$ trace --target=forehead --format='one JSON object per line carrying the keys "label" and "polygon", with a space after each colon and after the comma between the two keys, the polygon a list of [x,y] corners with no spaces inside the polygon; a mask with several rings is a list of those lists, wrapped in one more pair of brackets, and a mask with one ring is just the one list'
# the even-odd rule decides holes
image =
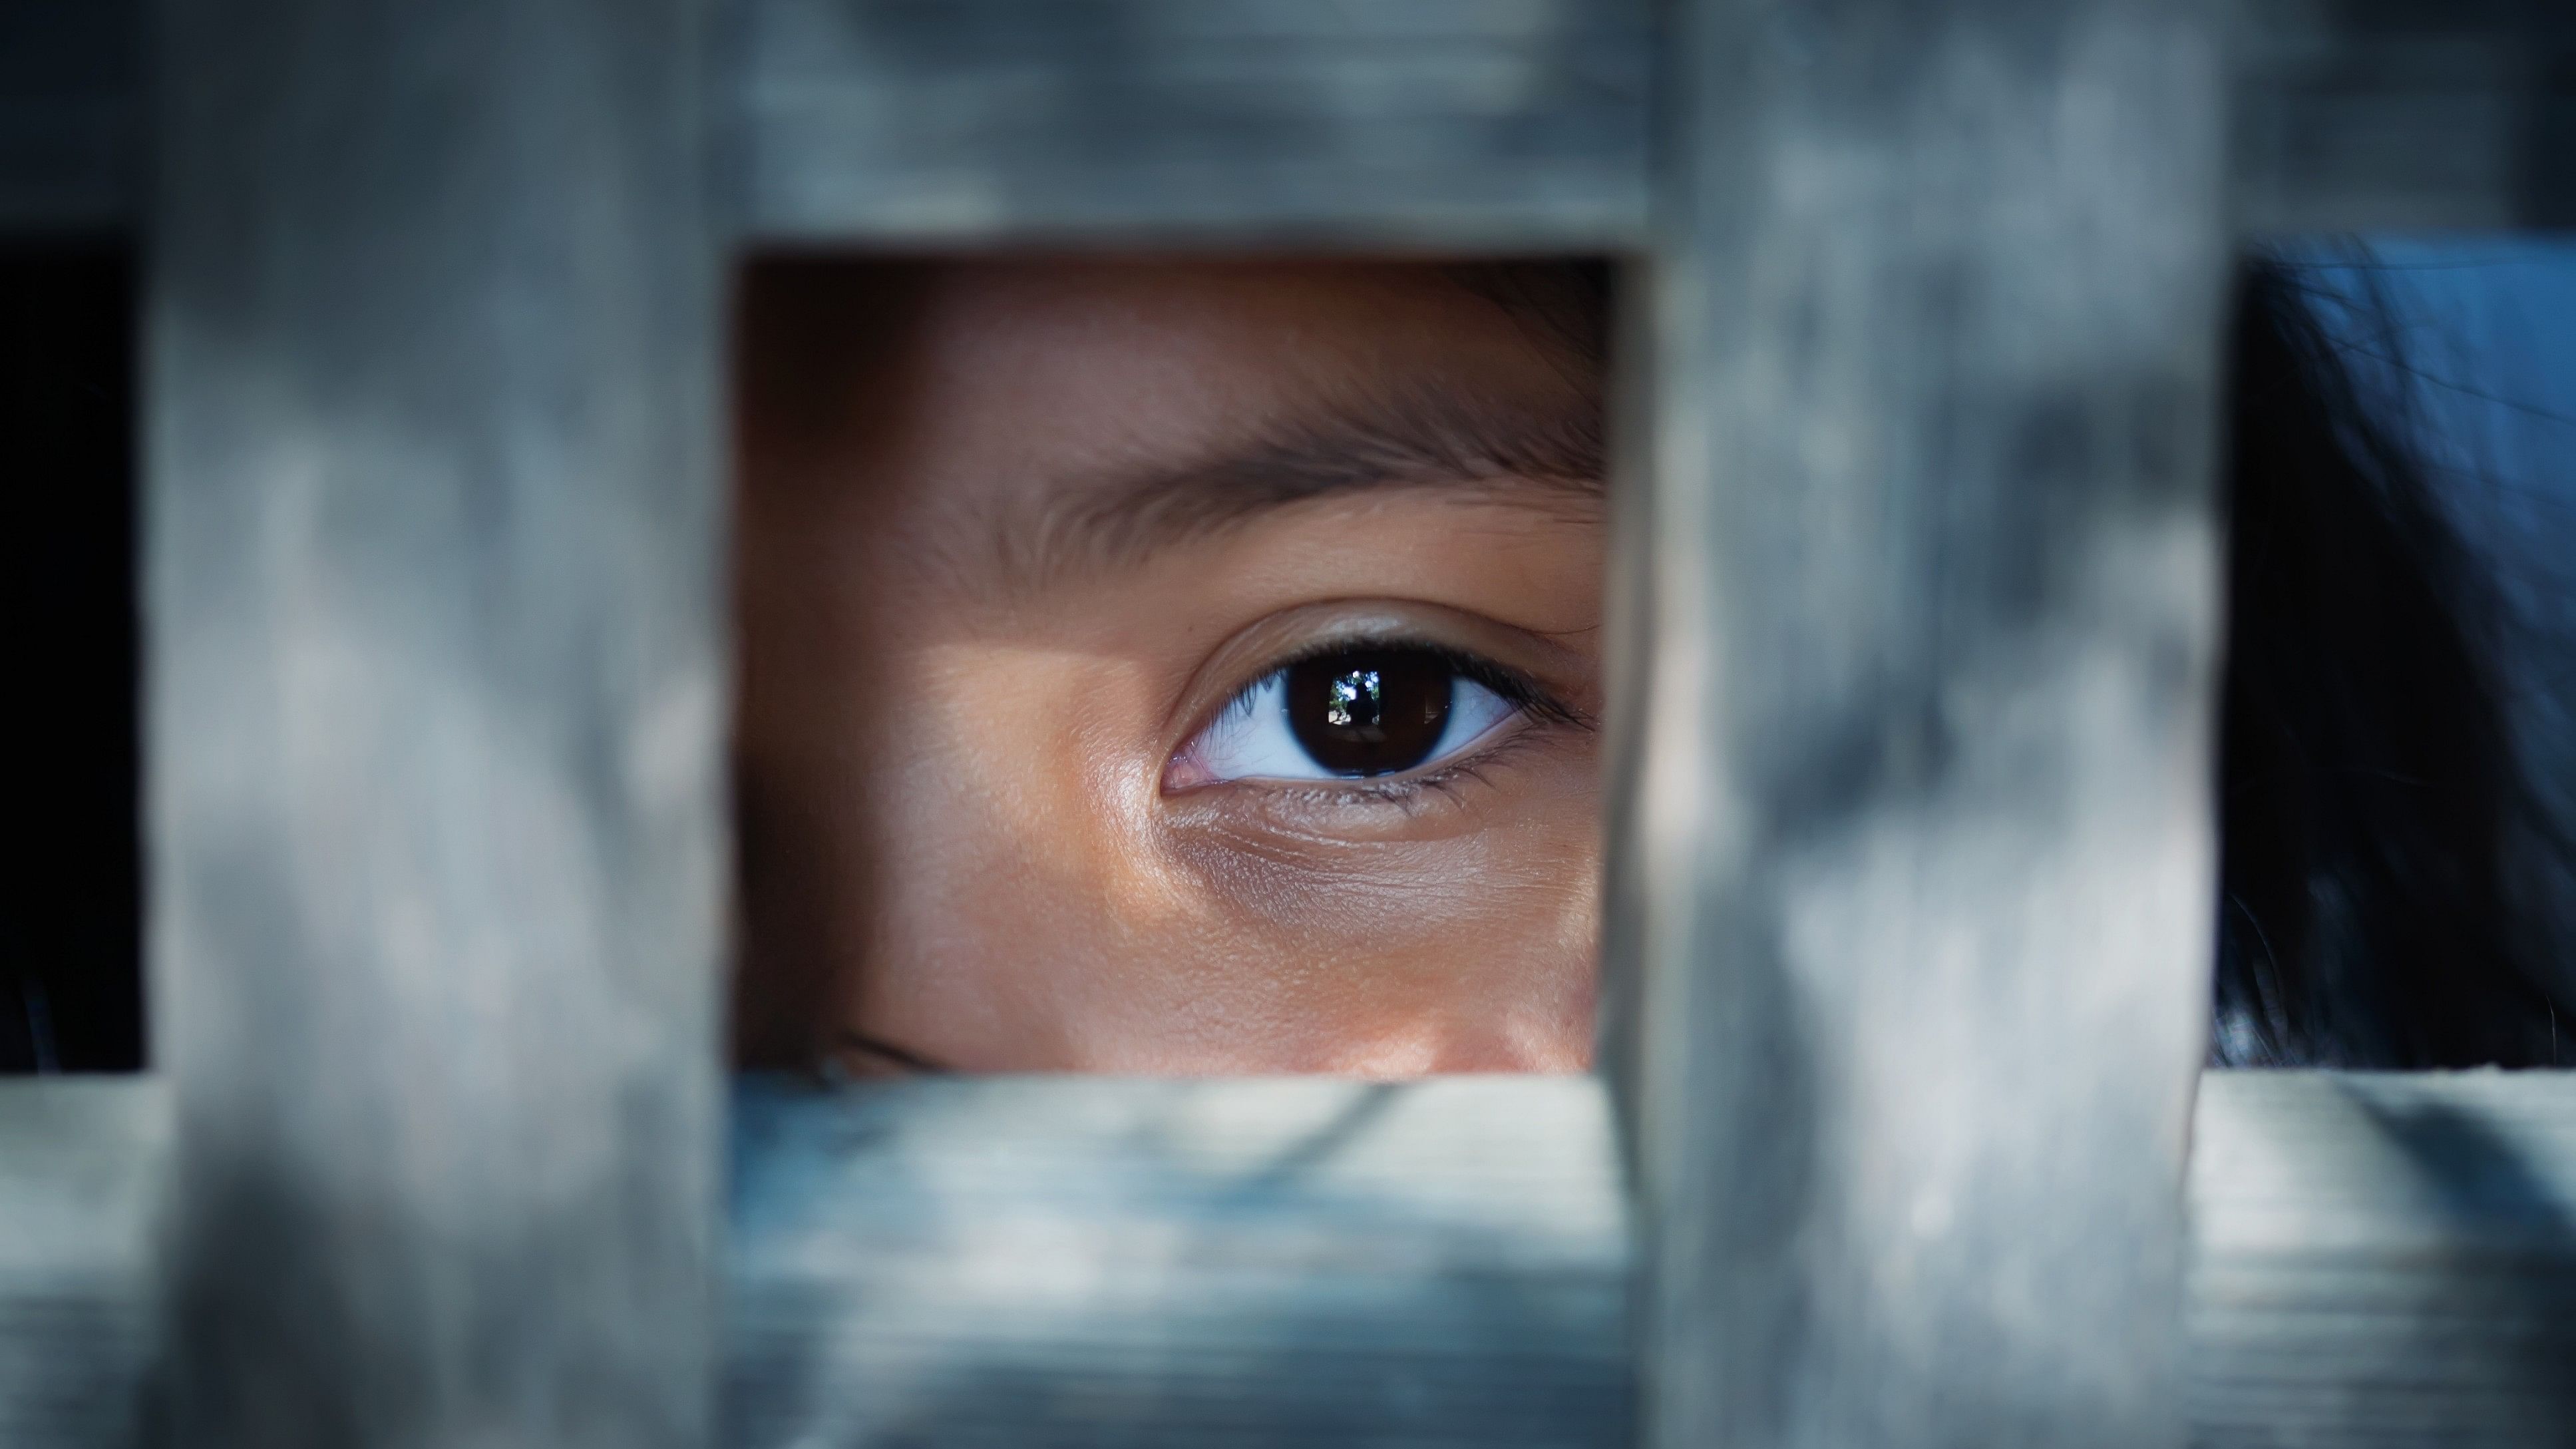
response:
{"label": "forehead", "polygon": [[1441,387],[1490,396],[1548,398],[1589,387],[1590,364],[1506,288],[1479,285],[1482,271],[1432,262],[996,258],[928,262],[764,264],[746,280],[741,334],[749,426],[843,447],[856,444],[949,474],[942,493],[1156,461],[1174,454],[1223,448],[1314,409],[1362,405],[1392,389]]}
{"label": "forehead", "polygon": [[[1601,476],[1594,368],[1559,315],[1533,311],[1528,288],[1496,287],[1481,273],[1427,264],[991,260],[755,276],[746,312],[741,526],[763,556],[781,546],[827,554],[852,588],[893,599],[984,599],[1019,610],[1046,588],[1141,565],[1312,505],[1368,511],[1396,495],[1489,511],[1497,503],[1557,521],[1595,517]],[[1413,509],[1414,528],[1446,531],[1463,520]]]}
{"label": "forehead", "polygon": [[1486,282],[1497,269],[1432,261],[1176,258],[998,257],[893,265],[883,272],[913,298],[912,319],[928,331],[1003,341],[1015,334],[1041,336],[1053,346],[1152,343],[1188,349],[1228,349],[1256,343],[1290,361],[1333,357],[1356,362],[1349,350],[1412,336],[1426,356],[1446,341],[1476,340],[1518,347],[1535,340],[1514,318],[1514,290]]}

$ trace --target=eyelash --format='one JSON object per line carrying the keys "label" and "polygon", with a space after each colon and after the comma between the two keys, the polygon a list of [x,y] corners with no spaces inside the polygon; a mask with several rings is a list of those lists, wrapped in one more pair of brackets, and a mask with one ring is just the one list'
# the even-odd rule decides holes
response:
{"label": "eyelash", "polygon": [[[1492,691],[1514,707],[1515,716],[1588,732],[1596,721],[1530,676],[1478,655],[1432,640],[1402,635],[1322,639],[1272,661],[1250,680],[1195,733],[1202,733],[1216,722],[1250,710],[1263,683],[1285,670],[1358,647],[1399,648],[1430,654],[1459,675]],[[1428,796],[1453,794],[1462,784],[1483,779],[1479,771],[1510,754],[1527,740],[1525,732],[1515,731],[1497,743],[1420,774],[1402,774],[1324,784],[1309,782],[1264,782],[1257,787],[1281,795],[1338,803],[1367,802],[1411,806]]]}

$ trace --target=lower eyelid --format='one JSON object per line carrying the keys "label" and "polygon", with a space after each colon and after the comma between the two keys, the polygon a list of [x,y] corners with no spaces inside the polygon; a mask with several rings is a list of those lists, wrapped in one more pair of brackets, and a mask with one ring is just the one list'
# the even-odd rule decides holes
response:
{"label": "lower eyelid", "polygon": [[1405,773],[1363,778],[1333,777],[1302,778],[1246,777],[1208,783],[1269,798],[1301,801],[1323,806],[1396,806],[1410,809],[1436,796],[1451,795],[1459,786],[1486,783],[1482,771],[1509,763],[1525,749],[1540,745],[1548,721],[1527,706],[1515,706],[1511,713],[1447,757]]}
{"label": "lower eyelid", "polygon": [[1490,745],[1424,774],[1349,781],[1245,781],[1207,792],[1197,814],[1200,826],[1221,829],[1247,849],[1295,848],[1298,841],[1331,851],[1370,841],[1438,837],[1483,829],[1496,808],[1508,811],[1520,797],[1516,785],[1524,768],[1542,768],[1550,731],[1508,729]]}

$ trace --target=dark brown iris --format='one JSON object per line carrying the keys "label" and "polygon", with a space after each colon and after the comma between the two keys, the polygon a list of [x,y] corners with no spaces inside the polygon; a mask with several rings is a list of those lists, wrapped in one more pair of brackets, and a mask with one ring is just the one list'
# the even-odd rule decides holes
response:
{"label": "dark brown iris", "polygon": [[1324,655],[1289,667],[1284,683],[1285,704],[1291,729],[1303,749],[1321,768],[1349,777],[1379,776],[1408,770],[1426,761],[1444,733],[1451,707],[1455,668],[1440,656],[1420,649],[1356,649]]}

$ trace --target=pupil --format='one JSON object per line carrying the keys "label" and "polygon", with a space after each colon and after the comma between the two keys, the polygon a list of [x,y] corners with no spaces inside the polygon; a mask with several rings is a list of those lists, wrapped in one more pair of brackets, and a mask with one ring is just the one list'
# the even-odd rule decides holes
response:
{"label": "pupil", "polygon": [[1358,649],[1327,654],[1289,667],[1284,692],[1289,724],[1299,744],[1318,765],[1340,776],[1365,777],[1402,772],[1426,761],[1444,733],[1452,701],[1454,670],[1442,657],[1424,650]]}

